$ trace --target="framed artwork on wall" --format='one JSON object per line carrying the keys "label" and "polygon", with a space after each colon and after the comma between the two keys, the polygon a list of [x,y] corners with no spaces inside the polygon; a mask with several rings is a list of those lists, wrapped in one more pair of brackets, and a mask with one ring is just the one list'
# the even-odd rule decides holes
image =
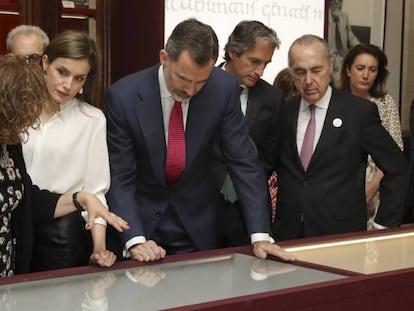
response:
{"label": "framed artwork on wall", "polygon": [[363,1],[357,0],[327,0],[327,13],[326,17],[327,21],[325,34],[327,38],[330,50],[335,59],[335,66],[333,76],[333,80],[337,79],[344,53],[351,47],[361,42],[371,43],[383,48],[385,19],[386,0],[367,0]]}

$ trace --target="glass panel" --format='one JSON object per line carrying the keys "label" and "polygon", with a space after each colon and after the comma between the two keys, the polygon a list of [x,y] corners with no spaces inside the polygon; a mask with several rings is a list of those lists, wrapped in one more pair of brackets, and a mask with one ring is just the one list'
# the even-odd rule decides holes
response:
{"label": "glass panel", "polygon": [[390,234],[367,238],[363,238],[327,243],[312,244],[296,247],[286,248],[295,254],[299,260],[342,269],[359,273],[370,274],[414,267],[414,232],[408,232],[399,234]]}
{"label": "glass panel", "polygon": [[188,305],[258,293],[345,278],[345,276],[324,272],[269,260],[261,260],[254,257],[240,254],[226,256],[205,258],[198,260],[192,260],[173,263],[158,264],[91,274],[81,275],[9,285],[0,286],[0,297],[3,308],[6,304],[11,306],[10,310],[80,310],[106,310],[157,310]]}

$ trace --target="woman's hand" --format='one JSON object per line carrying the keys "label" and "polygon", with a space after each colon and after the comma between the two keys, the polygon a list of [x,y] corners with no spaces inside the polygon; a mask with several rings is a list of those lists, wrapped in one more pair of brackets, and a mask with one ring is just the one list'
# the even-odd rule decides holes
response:
{"label": "woman's hand", "polygon": [[95,195],[91,193],[85,192],[79,192],[77,196],[79,203],[87,210],[88,214],[88,220],[85,228],[89,230],[94,226],[94,220],[98,217],[102,217],[119,232],[129,229],[128,223],[120,217],[113,213],[109,211]]}
{"label": "woman's hand", "polygon": [[115,263],[116,259],[116,255],[112,252],[108,250],[104,249],[100,249],[102,250],[94,250],[94,251],[90,257],[90,261],[95,264],[102,267],[109,267],[113,265]]}

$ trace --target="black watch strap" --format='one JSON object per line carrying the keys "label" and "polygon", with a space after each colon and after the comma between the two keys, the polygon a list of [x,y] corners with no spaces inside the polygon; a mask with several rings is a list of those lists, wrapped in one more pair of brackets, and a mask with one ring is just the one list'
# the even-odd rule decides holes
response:
{"label": "black watch strap", "polygon": [[85,208],[81,205],[77,199],[77,196],[79,192],[74,192],[72,196],[72,200],[73,204],[79,212],[81,212],[85,211]]}

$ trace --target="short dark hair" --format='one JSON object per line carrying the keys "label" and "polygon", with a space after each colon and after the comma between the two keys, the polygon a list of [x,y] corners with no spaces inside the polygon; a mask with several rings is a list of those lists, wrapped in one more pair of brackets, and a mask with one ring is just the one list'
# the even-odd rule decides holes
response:
{"label": "short dark hair", "polygon": [[184,51],[188,51],[191,57],[195,63],[201,66],[208,64],[212,60],[216,61],[218,57],[218,40],[216,34],[212,28],[212,27],[197,20],[192,18],[193,19],[188,19],[178,24],[174,29],[167,41],[165,49],[170,59],[177,61],[182,53]]}
{"label": "short dark hair", "polygon": [[381,98],[387,94],[386,87],[386,82],[389,75],[389,72],[387,68],[388,62],[387,56],[385,54],[378,46],[371,44],[365,43],[361,43],[351,48],[350,48],[344,56],[341,69],[339,78],[335,85],[339,88],[350,91],[350,78],[348,77],[347,70],[349,70],[354,62],[356,57],[361,54],[368,54],[376,58],[378,63],[378,74],[372,86],[369,90],[370,95],[376,98]]}
{"label": "short dark hair", "polygon": [[262,23],[258,21],[242,21],[238,24],[237,24],[233,31],[230,35],[224,49],[225,50],[225,54],[224,58],[226,62],[230,62],[231,60],[229,52],[232,52],[239,56],[241,55],[250,48],[254,46],[256,42],[263,40],[268,41],[270,45],[277,49],[279,48],[281,43],[275,31]]}

